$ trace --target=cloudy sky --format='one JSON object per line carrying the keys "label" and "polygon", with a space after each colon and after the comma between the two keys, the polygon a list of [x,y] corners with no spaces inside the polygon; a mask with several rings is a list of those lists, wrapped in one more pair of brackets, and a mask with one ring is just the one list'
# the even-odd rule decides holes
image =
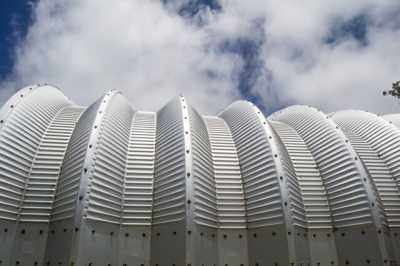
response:
{"label": "cloudy sky", "polygon": [[66,95],[79,104],[89,104],[109,89],[118,89],[128,97],[135,108],[156,110],[174,96],[183,93],[192,104],[203,113],[214,114],[236,99],[247,99],[253,101],[267,113],[292,104],[313,105],[327,112],[350,108],[362,109],[379,113],[399,112],[400,103],[391,98],[382,96],[382,90],[390,88],[392,82],[400,78],[400,1],[396,0],[313,0],[293,1],[271,0],[105,0],[53,0],[25,1],[5,0],[0,5],[0,99],[1,103],[22,86],[47,82],[62,88]]}

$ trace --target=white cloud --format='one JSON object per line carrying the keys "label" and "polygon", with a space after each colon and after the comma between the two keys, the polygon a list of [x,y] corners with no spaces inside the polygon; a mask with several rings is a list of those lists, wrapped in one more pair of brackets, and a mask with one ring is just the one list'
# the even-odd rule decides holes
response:
{"label": "white cloud", "polygon": [[[198,16],[207,23],[200,27],[188,19],[178,16],[175,11],[179,6],[179,1],[168,9],[158,1],[124,0],[111,2],[104,0],[89,1],[69,0],[41,0],[37,6],[35,13],[36,20],[29,30],[27,38],[18,47],[14,73],[0,86],[12,88],[30,83],[47,82],[55,84],[62,88],[67,95],[78,103],[88,104],[109,88],[119,89],[128,97],[135,107],[154,110],[160,108],[166,101],[182,92],[200,111],[211,114],[221,109],[240,96],[237,79],[245,61],[237,53],[221,52],[219,48],[222,41],[240,37],[255,38],[254,21],[261,21],[264,41],[260,49],[259,58],[263,63],[264,75],[259,76],[250,92],[261,98],[265,105],[274,108],[290,102],[313,105],[327,111],[348,108],[356,108],[379,112],[394,112],[399,106],[393,99],[381,96],[381,89],[390,87],[391,82],[400,78],[400,25],[395,16],[400,9],[400,3],[396,0],[381,0],[349,1],[341,0],[289,2],[274,0],[221,0],[222,12],[213,12],[205,8]],[[368,20],[367,45],[363,46],[349,35],[334,44],[324,43],[324,38],[330,33],[333,26],[346,21],[363,13]]]}
{"label": "white cloud", "polygon": [[[357,108],[377,112],[398,112],[399,105],[394,99],[382,97],[382,89],[388,89],[392,81],[400,79],[400,56],[398,52],[400,48],[400,24],[395,28],[391,22],[393,11],[400,9],[400,3],[396,1],[352,1],[353,4],[348,1],[319,1],[320,5],[314,3],[305,7],[292,10],[293,6],[284,8],[265,26],[269,39],[265,45],[264,55],[267,67],[271,70],[280,96],[289,101],[316,106],[326,111],[349,108]],[[330,45],[323,42],[324,38],[328,35],[334,22],[346,21],[360,14],[365,14],[368,20],[367,40],[369,44],[364,47],[350,36],[339,41],[334,45]],[[260,93],[268,101],[268,95],[263,94],[262,89]],[[292,22],[293,13],[295,18]]]}
{"label": "white cloud", "polygon": [[213,112],[221,106],[226,105],[236,97],[235,82],[232,75],[240,65],[240,58],[218,54],[212,49],[206,49],[205,45],[210,41],[206,32],[186,22],[177,15],[167,12],[159,1],[115,1],[111,4],[107,0],[85,1],[71,0],[59,1],[44,0],[39,3],[36,9],[36,22],[31,26],[26,41],[20,45],[13,79],[14,83],[7,85],[48,82],[61,87],[68,96],[77,102],[87,104],[93,101],[108,89],[119,89],[131,100],[135,108],[157,110],[170,99],[182,93],[204,112]]}

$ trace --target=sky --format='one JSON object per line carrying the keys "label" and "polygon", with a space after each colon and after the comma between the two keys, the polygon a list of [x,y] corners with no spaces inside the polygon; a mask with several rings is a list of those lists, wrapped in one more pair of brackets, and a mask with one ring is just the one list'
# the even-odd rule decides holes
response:
{"label": "sky", "polygon": [[400,78],[400,0],[325,0],[284,1],[280,0],[123,0],[116,1],[95,0],[38,0],[34,1],[4,0],[0,5],[0,104],[4,102],[21,87],[31,84],[48,83],[56,85],[71,99],[78,104],[87,105],[110,89],[120,90],[130,101],[135,109],[158,110],[169,100],[180,94],[184,94],[190,104],[204,114],[216,114],[235,100],[244,99],[252,101],[267,114],[293,104],[302,104],[314,106],[326,112],[330,112],[342,109],[361,109],[378,113],[398,112],[400,103],[394,99],[382,96],[382,90],[390,88],[392,82]]}

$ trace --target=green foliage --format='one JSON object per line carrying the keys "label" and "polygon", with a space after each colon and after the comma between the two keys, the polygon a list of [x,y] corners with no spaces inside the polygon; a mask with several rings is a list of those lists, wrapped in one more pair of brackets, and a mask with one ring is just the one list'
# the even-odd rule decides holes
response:
{"label": "green foliage", "polygon": [[392,85],[392,89],[387,91],[383,91],[383,95],[385,96],[390,95],[398,99],[400,99],[400,80],[395,82]]}

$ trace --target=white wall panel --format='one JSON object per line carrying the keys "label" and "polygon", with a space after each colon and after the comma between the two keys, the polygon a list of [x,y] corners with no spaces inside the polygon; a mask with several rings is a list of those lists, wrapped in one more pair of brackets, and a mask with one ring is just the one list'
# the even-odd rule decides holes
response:
{"label": "white wall panel", "polygon": [[87,108],[74,105],[53,85],[34,85],[19,90],[0,110],[0,265],[141,265],[145,266],[258,265],[400,265],[400,114],[392,114],[381,117],[362,111],[343,111],[327,115],[311,107],[295,106],[276,112],[267,119],[257,107],[246,101],[235,102],[217,116],[202,116],[180,95],[156,112],[136,111],[118,91],[110,91]]}
{"label": "white wall panel", "polygon": [[127,155],[124,185],[123,208],[122,224],[127,225],[151,225],[152,218],[153,198],[154,167],[155,155],[156,125],[156,117],[155,113],[147,112],[135,112],[131,126]]}

